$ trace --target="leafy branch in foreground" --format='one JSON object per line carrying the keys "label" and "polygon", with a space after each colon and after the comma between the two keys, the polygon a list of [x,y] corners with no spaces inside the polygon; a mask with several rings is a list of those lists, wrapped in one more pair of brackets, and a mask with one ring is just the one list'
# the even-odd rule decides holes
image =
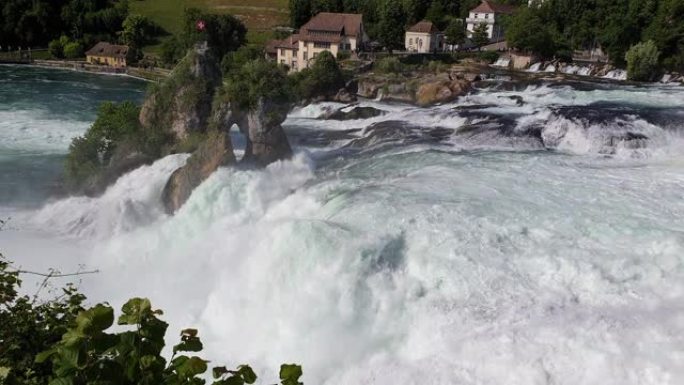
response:
{"label": "leafy branch in foreground", "polygon": [[[191,353],[202,352],[203,346],[196,329],[184,329],[180,335],[180,342],[173,347],[173,356],[167,361],[162,354],[168,324],[159,318],[163,314],[161,310],[153,310],[149,299],[133,298],[123,305],[121,315],[117,318],[118,332],[107,332],[115,323],[114,309],[107,304],[99,304],[86,310],[82,307],[85,297],[72,285],[67,286],[60,297],[38,304],[28,296],[18,296],[21,283],[20,271],[11,268],[11,263],[0,255],[0,384],[15,385],[205,385],[204,375],[208,369],[207,361]],[[223,366],[212,368],[213,385],[236,385],[253,384],[258,378],[250,366],[240,365],[234,371]],[[281,365],[280,375],[281,385],[301,385],[302,368],[297,365]]]}

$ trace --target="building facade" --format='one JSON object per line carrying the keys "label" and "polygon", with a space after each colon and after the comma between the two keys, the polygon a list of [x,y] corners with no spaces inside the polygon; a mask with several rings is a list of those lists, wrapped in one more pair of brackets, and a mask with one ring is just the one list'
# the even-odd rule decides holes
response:
{"label": "building facade", "polygon": [[364,28],[361,14],[328,13],[324,12],[316,15],[300,29],[299,33],[293,35],[274,44],[277,51],[277,62],[289,66],[292,71],[299,71],[310,66],[318,55],[324,51],[328,51],[337,57],[338,53],[343,52],[347,53],[351,56],[355,55],[369,39]]}
{"label": "building facade", "polygon": [[124,45],[116,45],[105,42],[100,42],[86,52],[86,61],[91,64],[102,65],[107,65],[113,67],[127,67],[127,59],[129,51],[129,47]]}
{"label": "building facade", "polygon": [[483,0],[481,4],[469,12],[469,16],[466,20],[467,31],[468,37],[472,37],[472,33],[478,25],[483,24],[487,25],[487,31],[490,41],[499,41],[504,39],[504,29],[501,20],[503,16],[512,14],[516,11],[516,6],[498,4],[488,0]]}
{"label": "building facade", "polygon": [[444,48],[444,35],[432,22],[426,21],[421,21],[408,29],[405,34],[405,46],[407,51],[411,52],[426,53],[438,51],[442,51]]}

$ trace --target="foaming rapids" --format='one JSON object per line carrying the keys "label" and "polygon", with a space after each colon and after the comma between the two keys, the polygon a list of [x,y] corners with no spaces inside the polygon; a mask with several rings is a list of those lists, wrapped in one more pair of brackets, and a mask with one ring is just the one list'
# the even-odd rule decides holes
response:
{"label": "foaming rapids", "polygon": [[159,199],[168,176],[186,161],[187,155],[173,155],[125,175],[98,198],[75,197],[49,202],[39,209],[22,211],[0,235],[3,252],[27,268],[42,269],[55,265],[68,272],[81,265],[101,270],[97,276],[84,276],[81,285],[93,302],[106,300],[118,307],[130,296],[148,296],[171,324],[170,335],[185,327],[198,327],[211,364],[252,364],[265,383],[275,383],[278,364],[294,361],[303,365],[307,384],[554,384],[571,385],[678,384],[684,377],[684,196],[684,159],[681,140],[684,112],[676,102],[684,93],[681,89],[536,84],[516,86],[500,83],[487,85],[453,103],[426,109],[364,100],[359,105],[383,112],[373,117],[344,120],[326,119],[331,110],[352,111],[355,106],[325,103],[295,110],[285,124],[298,155],[263,169],[221,168],[203,183],[175,216],[165,215]]}

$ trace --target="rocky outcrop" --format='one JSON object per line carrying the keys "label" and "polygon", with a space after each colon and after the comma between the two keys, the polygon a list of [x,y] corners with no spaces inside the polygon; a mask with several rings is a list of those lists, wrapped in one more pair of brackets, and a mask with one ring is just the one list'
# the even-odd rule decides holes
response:
{"label": "rocky outcrop", "polygon": [[101,195],[105,190],[122,176],[127,173],[142,166],[150,164],[154,161],[154,158],[138,150],[137,147],[125,143],[119,145],[105,167],[98,173],[85,180],[81,185],[73,189],[75,193],[80,193],[92,197]]}
{"label": "rocky outcrop", "polygon": [[449,81],[445,80],[432,82],[421,85],[417,91],[415,99],[417,104],[421,106],[426,106],[453,101],[457,98],[466,94],[471,90],[471,82],[464,79],[456,79]]}
{"label": "rocky outcrop", "polygon": [[291,107],[289,103],[278,103],[261,98],[256,107],[246,111],[226,101],[216,104],[212,117],[212,126],[227,133],[233,125],[237,125],[244,136],[246,143],[245,152],[241,162],[252,164],[263,167],[273,162],[291,157],[292,151],[287,137],[281,125],[285,120]]}
{"label": "rocky outcrop", "polygon": [[235,116],[241,116],[239,123],[240,131],[246,136],[246,144],[245,153],[242,161],[260,166],[265,166],[273,162],[291,157],[292,151],[289,142],[281,125],[284,122],[291,107],[289,104],[275,103],[267,100],[261,99],[255,108],[245,113],[240,111],[234,112]]}
{"label": "rocky outcrop", "polygon": [[369,76],[359,80],[357,94],[362,97],[371,99],[416,104],[423,107],[452,101],[464,95],[470,91],[472,82],[479,80],[479,75],[467,76],[468,74],[445,74],[440,75],[428,74],[416,77],[401,79],[378,76]]}
{"label": "rocky outcrop", "polygon": [[197,187],[221,166],[227,166],[235,163],[235,158],[232,145],[229,134],[226,132],[213,131],[207,135],[206,140],[200,144],[198,148],[191,156],[185,165],[174,172],[169,179],[163,191],[162,201],[167,213],[172,214],[176,212],[188,199],[196,187]]}
{"label": "rocky outcrop", "polygon": [[139,119],[143,127],[150,129],[162,127],[171,131],[177,140],[184,140],[192,133],[198,133],[205,132],[211,112],[212,101],[216,88],[221,85],[221,72],[217,60],[205,44],[197,44],[193,49],[174,70],[172,74],[148,96],[142,107]]}
{"label": "rocky outcrop", "polygon": [[349,120],[368,119],[386,114],[387,112],[372,107],[356,106],[350,110],[346,111],[347,107],[331,111],[321,117],[321,119],[332,120],[341,120],[339,121]]}

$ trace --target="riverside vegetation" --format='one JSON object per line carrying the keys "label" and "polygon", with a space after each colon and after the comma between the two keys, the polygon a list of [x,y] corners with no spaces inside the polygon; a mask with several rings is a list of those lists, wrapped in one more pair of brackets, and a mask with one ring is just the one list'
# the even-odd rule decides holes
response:
{"label": "riverside vegetation", "polygon": [[[60,296],[43,302],[36,296],[18,295],[22,282],[19,272],[0,253],[0,383],[6,385],[201,385],[207,384],[204,374],[208,371],[208,362],[196,355],[204,349],[196,329],[185,329],[180,332],[180,342],[173,347],[171,356],[168,360],[162,355],[168,324],[161,319],[163,311],[153,309],[149,299],[134,298],[125,303],[116,322],[120,327],[111,332],[115,320],[114,309],[106,303],[85,308],[86,297],[71,284],[63,288]],[[249,365],[240,365],[235,369],[219,366],[212,368],[213,385],[234,385],[253,384],[258,377]],[[279,375],[282,385],[301,385],[302,368],[294,364],[282,364]]]}

